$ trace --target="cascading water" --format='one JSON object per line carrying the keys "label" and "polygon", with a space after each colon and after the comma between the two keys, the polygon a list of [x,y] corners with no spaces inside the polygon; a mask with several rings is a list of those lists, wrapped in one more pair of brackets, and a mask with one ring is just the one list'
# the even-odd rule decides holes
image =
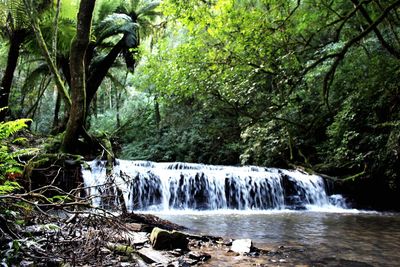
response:
{"label": "cascading water", "polygon": [[184,163],[157,163],[145,161],[137,161],[117,160],[112,176],[106,177],[105,161],[94,161],[88,162],[90,167],[82,171],[84,182],[87,192],[92,197],[94,206],[103,206],[107,203],[119,204],[123,198],[128,210],[158,210],[181,209],[208,210],[228,209],[245,210],[292,209],[304,209],[310,206],[325,207],[337,206],[341,208],[345,208],[345,203],[339,194],[329,197],[325,190],[324,180],[320,176],[306,174],[296,170],[290,170],[266,168],[251,166],[241,167],[219,166]]}

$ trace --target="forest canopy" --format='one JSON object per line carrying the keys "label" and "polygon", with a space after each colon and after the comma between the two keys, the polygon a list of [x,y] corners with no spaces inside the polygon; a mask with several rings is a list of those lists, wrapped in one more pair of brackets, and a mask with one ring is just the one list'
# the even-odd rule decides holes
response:
{"label": "forest canopy", "polygon": [[58,135],[64,144],[58,148],[71,153],[82,153],[79,141],[91,147],[98,136],[110,138],[119,157],[159,161],[183,161],[218,164],[250,164],[281,167],[296,166],[347,179],[373,178],[393,192],[399,191],[400,117],[399,69],[400,51],[400,0],[384,0],[309,1],[301,0],[218,0],[188,1],[106,0],[88,1],[60,0],[56,1],[2,0],[0,4],[1,22],[0,68],[1,83],[0,106],[9,108],[0,110],[0,120],[31,119],[30,130],[39,135]]}

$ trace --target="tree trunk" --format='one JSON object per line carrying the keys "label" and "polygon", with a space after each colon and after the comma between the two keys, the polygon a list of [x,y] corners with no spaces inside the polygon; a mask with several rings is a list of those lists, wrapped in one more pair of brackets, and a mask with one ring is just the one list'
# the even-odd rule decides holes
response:
{"label": "tree trunk", "polygon": [[119,90],[115,89],[116,93],[116,120],[117,126],[116,124],[117,129],[121,126],[120,113],[120,109],[121,95],[121,93],[122,95],[121,90],[117,91]]}
{"label": "tree trunk", "polygon": [[71,92],[72,104],[65,134],[62,146],[62,151],[67,152],[74,153],[77,148],[79,134],[80,134],[84,124],[86,109],[85,73],[85,53],[88,46],[91,28],[91,23],[95,4],[95,0],[82,0],[80,3],[79,11],[77,19],[77,32],[71,46],[70,59],[71,87]]}
{"label": "tree trunk", "polygon": [[52,127],[52,131],[53,133],[57,133],[57,129],[60,127],[60,123],[59,116],[61,105],[61,98],[60,94],[56,91],[56,99],[54,113]]}
{"label": "tree trunk", "polygon": [[156,126],[159,136],[161,135],[161,117],[159,104],[157,95],[156,97],[155,95],[154,100],[154,113]]}
{"label": "tree trunk", "polygon": [[90,104],[103,80],[106,76],[109,70],[122,50],[125,40],[123,37],[111,50],[103,60],[97,65],[88,78],[86,82],[87,86],[86,90],[87,94],[86,104],[89,109]]}
{"label": "tree trunk", "polygon": [[55,63],[56,66],[57,64],[57,48],[58,30],[58,24],[60,12],[61,6],[61,0],[57,0],[56,7],[56,14],[54,20],[54,33],[52,45],[52,49],[53,59]]}
{"label": "tree trunk", "polygon": [[[6,70],[2,79],[0,87],[0,108],[7,107],[9,103],[9,97],[11,89],[13,77],[14,77],[14,72],[17,66],[20,50],[20,48],[27,34],[26,34],[25,30],[20,30],[14,32],[10,38],[10,45],[8,53]],[[0,111],[0,121],[4,121],[6,116],[8,112],[6,108]]]}

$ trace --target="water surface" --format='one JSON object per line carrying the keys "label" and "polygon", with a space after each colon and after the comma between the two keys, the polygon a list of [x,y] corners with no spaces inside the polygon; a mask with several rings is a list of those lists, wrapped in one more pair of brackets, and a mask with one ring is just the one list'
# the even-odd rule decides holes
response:
{"label": "water surface", "polygon": [[227,238],[251,238],[258,247],[269,246],[301,246],[311,253],[312,260],[327,258],[336,258],[341,260],[358,262],[376,266],[400,266],[400,214],[391,213],[361,212],[345,212],[286,211],[272,212],[260,212],[256,213],[246,212],[220,212],[216,211],[210,212],[187,212],[173,213],[164,212],[156,215],[187,227],[191,230],[205,234],[220,236]]}

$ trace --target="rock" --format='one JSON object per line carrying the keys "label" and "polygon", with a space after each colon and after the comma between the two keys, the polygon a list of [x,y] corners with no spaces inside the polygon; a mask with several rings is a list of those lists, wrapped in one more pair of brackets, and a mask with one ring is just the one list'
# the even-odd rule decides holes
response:
{"label": "rock", "polygon": [[179,248],[184,250],[188,250],[188,245],[189,241],[184,233],[177,231],[169,231],[161,229],[157,227],[155,227],[151,233],[150,238],[150,242],[153,248],[157,250],[168,250],[175,249]]}
{"label": "rock", "polygon": [[139,223],[125,223],[125,226],[128,230],[138,232],[143,231],[141,230],[146,228],[147,227],[143,224]]}
{"label": "rock", "polygon": [[198,251],[192,251],[187,254],[189,258],[199,261],[204,261],[202,262],[206,261],[211,258],[211,255],[207,253]]}
{"label": "rock", "polygon": [[130,234],[133,236],[132,244],[137,245],[142,245],[147,242],[148,242],[148,233],[144,232],[134,232]]}
{"label": "rock", "polygon": [[232,244],[233,240],[231,239],[227,240],[223,240],[223,245],[228,246],[232,246]]}
{"label": "rock", "polygon": [[140,257],[147,263],[151,264],[156,263],[163,264],[167,264],[172,261],[172,259],[164,254],[151,248],[143,248],[137,251],[137,252]]}
{"label": "rock", "polygon": [[18,266],[25,267],[34,267],[35,265],[36,264],[32,261],[23,260],[19,263],[20,265]]}
{"label": "rock", "polygon": [[149,240],[148,236],[150,235],[146,232],[138,232],[128,231],[124,231],[114,235],[113,240],[114,238],[115,242],[126,243],[132,244],[136,246],[141,246],[148,242]]}
{"label": "rock", "polygon": [[179,260],[179,266],[186,267],[192,266],[198,263],[199,262],[198,260],[187,258],[189,257],[184,257]]}
{"label": "rock", "polygon": [[169,252],[169,254],[174,255],[172,256],[178,257],[184,254],[184,251],[181,249],[174,249],[174,250]]}
{"label": "rock", "polygon": [[250,253],[253,247],[253,245],[251,239],[240,239],[232,241],[232,245],[231,250],[238,253]]}
{"label": "rock", "polygon": [[186,234],[188,238],[195,240],[198,240],[206,242],[210,242],[211,241],[216,242],[220,242],[224,239],[222,237],[206,235],[200,235],[190,234]]}

